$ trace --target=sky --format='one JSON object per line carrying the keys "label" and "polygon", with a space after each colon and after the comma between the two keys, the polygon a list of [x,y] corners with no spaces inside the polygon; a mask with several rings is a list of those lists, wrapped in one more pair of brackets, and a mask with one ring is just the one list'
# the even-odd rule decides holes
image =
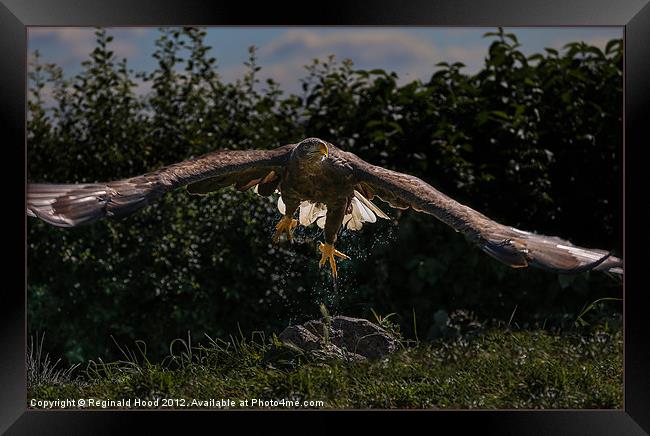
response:
{"label": "sky", "polygon": [[[262,68],[259,75],[262,80],[270,77],[279,82],[283,91],[299,93],[300,79],[306,76],[305,66],[315,58],[324,59],[332,53],[339,60],[350,58],[356,68],[369,69],[379,68],[397,73],[401,84],[416,79],[427,80],[439,62],[463,62],[466,66],[463,72],[472,73],[480,69],[492,39],[482,37],[485,32],[494,32],[496,28],[466,27],[209,27],[205,43],[212,47],[210,55],[217,59],[217,71],[224,81],[229,82],[241,77],[245,69],[244,63],[248,57],[248,46],[255,45],[258,49],[258,63]],[[94,48],[94,28],[72,27],[29,27],[28,32],[28,48],[30,53],[38,49],[44,62],[54,62],[63,68],[65,77],[81,71],[81,63]],[[568,42],[583,41],[603,48],[610,39],[623,37],[623,27],[615,27],[505,28],[506,32],[515,33],[525,54],[543,52],[546,47],[560,49]],[[159,34],[158,28],[122,27],[106,29],[115,38],[110,47],[119,59],[126,58],[130,69],[137,71],[150,71],[155,69],[156,61],[152,56],[155,48],[154,42]],[[140,87],[137,92],[147,92],[146,87]]]}

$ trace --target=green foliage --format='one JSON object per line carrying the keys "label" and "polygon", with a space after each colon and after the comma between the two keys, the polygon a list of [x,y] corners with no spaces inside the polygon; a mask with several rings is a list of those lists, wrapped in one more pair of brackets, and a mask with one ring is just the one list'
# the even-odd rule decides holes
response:
{"label": "green foliage", "polygon": [[[394,72],[355,69],[350,61],[337,61],[333,56],[307,65],[302,95],[285,95],[273,80],[261,84],[255,47],[251,47],[244,76],[233,84],[222,82],[201,28],[161,29],[153,55],[159,65],[151,72],[134,72],[110,50],[111,38],[105,30],[96,31],[97,43],[79,74],[67,79],[59,66],[42,63],[37,53],[31,60],[28,132],[28,181],[35,182],[75,183],[113,180],[142,173],[216,149],[274,148],[312,135],[327,139],[373,163],[422,177],[449,195],[499,221],[521,228],[569,238],[578,245],[620,250],[621,209],[622,43],[612,40],[604,52],[583,43],[570,44],[562,50],[524,56],[514,35],[495,32],[483,69],[474,75],[464,74],[462,64],[439,64],[428,80],[401,84]],[[416,324],[419,332],[440,332],[436,315],[466,308],[484,319],[508,320],[516,305],[516,322],[521,326],[571,327],[582,307],[599,298],[621,296],[621,284],[602,274],[584,274],[568,280],[543,271],[510,269],[485,255],[432,217],[409,211],[399,212],[377,203],[396,219],[365,227],[361,233],[344,232],[337,247],[354,258],[340,263],[340,279],[334,286],[327,272],[317,270],[319,229],[298,229],[294,245],[273,247],[269,240],[279,215],[274,200],[228,189],[205,197],[191,197],[180,191],[168,194],[157,203],[121,221],[108,220],[77,229],[59,229],[33,219],[28,220],[28,323],[30,331],[47,331],[54,353],[75,362],[102,355],[116,357],[110,336],[121,342],[140,339],[151,345],[151,356],[163,357],[168,342],[189,330],[219,338],[236,329],[273,331],[318,315],[318,302],[324,302],[334,314],[371,317],[371,311],[397,314],[389,320],[411,337]]]}

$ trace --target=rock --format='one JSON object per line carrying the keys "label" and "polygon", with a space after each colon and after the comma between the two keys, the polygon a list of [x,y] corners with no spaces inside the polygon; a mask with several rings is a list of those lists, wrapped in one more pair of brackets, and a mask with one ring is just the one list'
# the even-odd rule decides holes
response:
{"label": "rock", "polygon": [[324,334],[324,331],[325,325],[322,321],[318,320],[311,320],[304,323],[303,326],[307,329],[313,334],[320,337]]}
{"label": "rock", "polygon": [[304,351],[312,351],[321,348],[319,338],[304,327],[300,325],[287,327],[278,337],[282,342],[289,342]]}
{"label": "rock", "polygon": [[341,331],[342,335],[332,338],[332,342],[337,346],[346,348],[349,351],[363,356],[367,358],[378,358],[394,352],[398,349],[398,342],[385,330],[379,326],[365,319],[359,319],[342,316],[336,316],[331,319],[331,327],[334,332]]}
{"label": "rock", "polygon": [[289,342],[315,358],[322,359],[338,359],[352,361],[356,361],[379,358],[396,351],[398,347],[398,341],[385,330],[379,326],[367,320],[341,316],[330,317],[329,322],[325,319],[307,321],[304,325],[289,326],[279,335],[279,339],[284,342]]}
{"label": "rock", "polygon": [[321,348],[310,352],[311,357],[315,360],[320,360],[325,361],[330,360],[357,361],[363,361],[367,359],[365,357],[355,353],[351,353],[331,343],[323,343]]}

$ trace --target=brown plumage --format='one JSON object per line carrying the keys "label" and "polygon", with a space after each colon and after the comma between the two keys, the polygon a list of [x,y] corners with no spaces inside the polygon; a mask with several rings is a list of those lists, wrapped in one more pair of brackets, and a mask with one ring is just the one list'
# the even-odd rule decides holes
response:
{"label": "brown plumage", "polygon": [[500,224],[445,195],[418,178],[370,164],[352,153],[343,151],[331,144],[316,138],[307,138],[299,143],[287,145],[273,150],[217,151],[139,176],[114,182],[76,185],[28,184],[27,213],[56,226],[71,227],[89,223],[105,216],[118,217],[127,215],[149,204],[168,191],[183,186],[192,194],[205,194],[229,186],[243,191],[256,186],[258,194],[267,196],[279,189],[286,207],[286,215],[278,225],[275,240],[284,231],[290,239],[295,222],[292,218],[303,202],[326,205],[327,210],[322,265],[328,256],[335,276],[337,270],[332,256],[347,257],[333,248],[345,216],[349,214],[354,197],[361,199],[363,203],[376,197],[396,208],[409,208],[432,215],[466,236],[488,254],[500,261],[515,268],[533,266],[559,273],[576,273],[593,269],[623,274],[622,260],[602,250],[577,247],[565,240],[524,231]]}

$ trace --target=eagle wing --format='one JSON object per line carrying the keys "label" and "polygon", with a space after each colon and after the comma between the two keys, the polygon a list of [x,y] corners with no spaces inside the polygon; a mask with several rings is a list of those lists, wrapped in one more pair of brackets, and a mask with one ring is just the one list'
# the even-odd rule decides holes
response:
{"label": "eagle wing", "polygon": [[563,239],[521,230],[498,223],[473,209],[458,202],[416,177],[369,164],[354,154],[336,149],[335,153],[346,160],[352,166],[357,190],[370,200],[376,196],[393,207],[401,209],[411,208],[417,211],[432,215],[465,235],[485,252],[503,263],[516,268],[530,265],[557,273],[577,273],[593,269],[622,274],[623,266],[622,260],[603,250],[580,248]]}
{"label": "eagle wing", "polygon": [[81,184],[27,184],[27,214],[41,219],[53,225],[64,227],[72,227],[92,222],[103,217],[122,217],[146,206],[168,191],[185,185],[191,194],[204,194],[233,184],[237,190],[245,190],[258,184],[258,193],[269,196],[278,184],[284,167],[295,145],[291,144],[271,150],[222,150],[209,153],[199,157],[170,165],[146,174],[126,179],[105,183]]}

